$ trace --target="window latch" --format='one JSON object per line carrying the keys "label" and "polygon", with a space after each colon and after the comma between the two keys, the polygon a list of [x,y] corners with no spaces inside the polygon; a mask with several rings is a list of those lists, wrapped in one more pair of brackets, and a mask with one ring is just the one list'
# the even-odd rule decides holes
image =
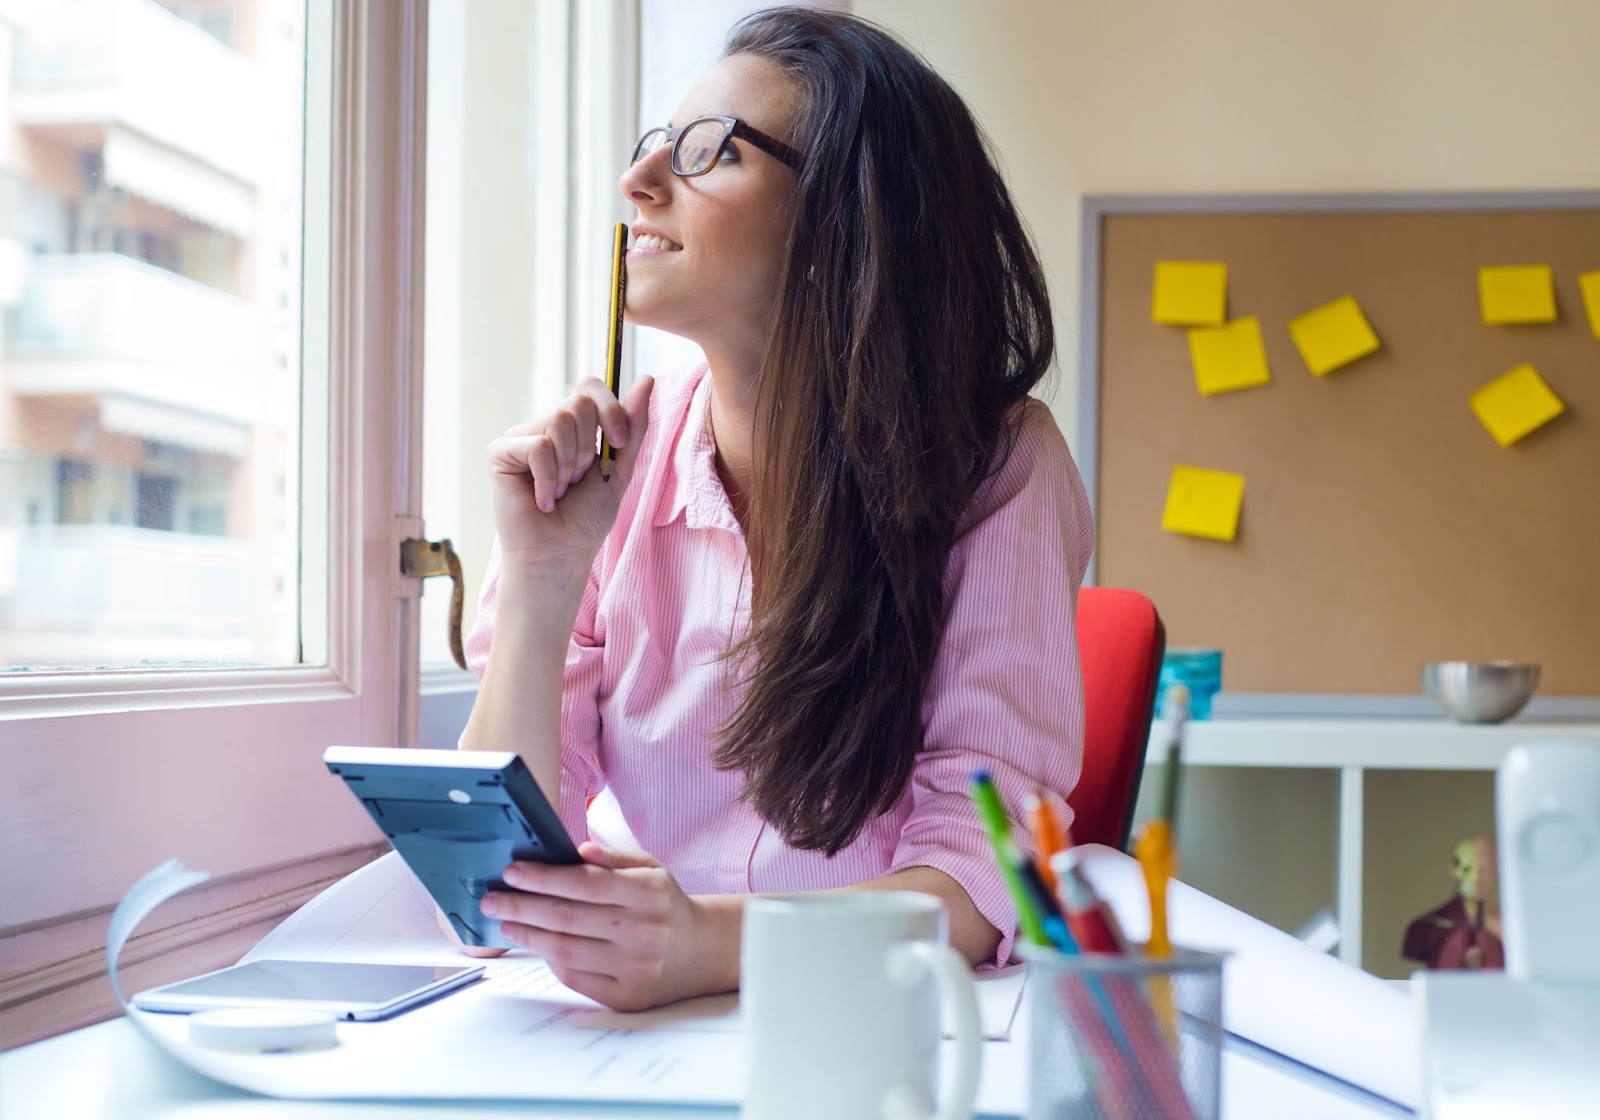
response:
{"label": "window latch", "polygon": [[420,579],[446,575],[452,580],[449,633],[450,648],[455,661],[463,670],[468,667],[464,654],[462,634],[462,621],[464,602],[464,587],[461,563],[449,540],[429,541],[410,537],[401,542],[401,571],[404,576]]}

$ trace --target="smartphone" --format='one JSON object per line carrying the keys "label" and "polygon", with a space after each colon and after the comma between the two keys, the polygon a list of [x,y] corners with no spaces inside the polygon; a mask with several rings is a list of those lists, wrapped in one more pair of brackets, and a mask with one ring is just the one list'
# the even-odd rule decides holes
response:
{"label": "smartphone", "polygon": [[361,803],[440,908],[462,943],[472,946],[514,948],[502,934],[498,922],[480,914],[479,901],[490,891],[507,889],[501,874],[511,861],[580,864],[576,847],[520,757],[511,752],[334,746],[325,751],[324,761]]}
{"label": "smartphone", "polygon": [[273,1007],[323,1011],[345,1020],[367,1021],[387,1018],[467,985],[483,975],[483,966],[432,966],[346,962],[261,959],[137,993],[130,1002],[141,1010],[161,1012],[193,1012],[225,1007]]}

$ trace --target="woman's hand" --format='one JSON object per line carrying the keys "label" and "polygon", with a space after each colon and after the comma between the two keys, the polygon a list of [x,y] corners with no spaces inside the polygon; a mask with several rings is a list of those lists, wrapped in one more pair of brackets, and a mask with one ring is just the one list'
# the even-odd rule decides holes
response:
{"label": "woman's hand", "polygon": [[[620,403],[600,380],[587,379],[549,415],[514,427],[488,446],[493,486],[493,506],[504,563],[565,564],[586,573],[614,521],[648,424],[648,404],[654,380],[640,377]],[[617,456],[609,483],[601,479],[596,448],[597,430],[609,439]]]}
{"label": "woman's hand", "polygon": [[509,866],[504,879],[517,890],[491,893],[482,900],[483,913],[499,920],[505,937],[545,958],[556,976],[568,987],[620,1011],[640,1010],[697,995],[732,990],[738,986],[739,909],[735,901],[688,896],[660,863],[643,853],[623,852],[585,841],[579,848],[584,864],[562,866],[520,861]]}

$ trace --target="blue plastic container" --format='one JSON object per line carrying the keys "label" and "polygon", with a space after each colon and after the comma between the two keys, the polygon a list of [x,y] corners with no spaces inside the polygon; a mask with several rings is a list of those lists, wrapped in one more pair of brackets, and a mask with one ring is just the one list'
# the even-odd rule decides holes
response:
{"label": "blue plastic container", "polygon": [[1214,649],[1179,648],[1167,650],[1164,656],[1159,681],[1159,697],[1158,714],[1165,717],[1165,695],[1169,684],[1182,683],[1188,687],[1190,694],[1189,719],[1206,720],[1210,718],[1213,698],[1222,686],[1222,651]]}

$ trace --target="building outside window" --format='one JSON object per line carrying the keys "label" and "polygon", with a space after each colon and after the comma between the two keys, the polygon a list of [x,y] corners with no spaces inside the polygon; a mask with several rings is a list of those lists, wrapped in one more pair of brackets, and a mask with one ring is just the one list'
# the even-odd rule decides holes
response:
{"label": "building outside window", "polygon": [[[303,107],[305,8],[303,0],[54,0],[0,9],[0,44],[10,61],[0,109],[0,451],[0,668],[69,669],[175,664],[290,665],[300,661],[296,595],[300,521],[291,507],[299,450]],[[124,600],[158,584],[168,610],[156,615]]]}

